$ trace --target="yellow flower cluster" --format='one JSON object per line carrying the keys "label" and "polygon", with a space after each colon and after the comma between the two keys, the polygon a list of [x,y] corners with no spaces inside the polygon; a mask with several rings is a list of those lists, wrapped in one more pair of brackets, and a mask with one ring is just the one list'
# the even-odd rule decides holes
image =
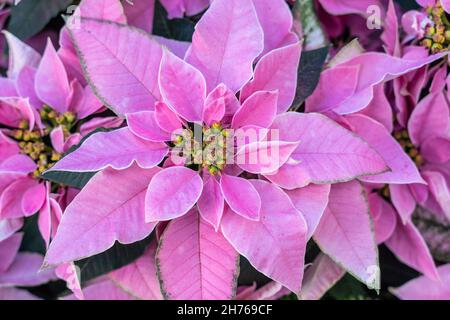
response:
{"label": "yellow flower cluster", "polygon": [[432,53],[436,53],[450,50],[450,23],[447,18],[446,13],[439,2],[435,7],[429,7],[427,11],[429,18],[433,23],[433,25],[428,27],[426,31],[425,37],[422,41],[422,45],[428,48]]}
{"label": "yellow flower cluster", "polygon": [[61,159],[61,154],[55,151],[51,145],[49,134],[55,128],[61,126],[66,138],[69,136],[71,128],[72,128],[76,121],[75,115],[71,112],[67,112],[63,114],[59,114],[47,106],[40,110],[41,121],[46,124],[46,128],[42,130],[38,129],[30,130],[28,122],[25,120],[21,121],[18,129],[12,131],[12,138],[16,140],[20,148],[20,152],[28,156],[35,161],[37,165],[37,168],[32,175],[37,179],[46,170],[48,169]]}

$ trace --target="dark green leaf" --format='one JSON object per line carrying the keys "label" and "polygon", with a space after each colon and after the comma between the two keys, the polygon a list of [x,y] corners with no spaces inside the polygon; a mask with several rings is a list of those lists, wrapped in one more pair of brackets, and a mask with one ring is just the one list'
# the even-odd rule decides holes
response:
{"label": "dark green leaf", "polygon": [[441,218],[434,214],[418,206],[414,213],[414,222],[427,244],[434,258],[442,262],[450,262],[450,222]]}
{"label": "dark green leaf", "polygon": [[44,241],[38,228],[38,214],[37,214],[25,219],[24,226],[22,230],[24,234],[20,249],[20,251],[39,253],[44,255],[46,251],[46,246]]}
{"label": "dark green leaf", "polygon": [[75,262],[76,266],[80,267],[80,274],[82,282],[88,281],[95,278],[127,265],[133,262],[141,256],[154,237],[151,235],[144,240],[127,245],[124,245],[116,242],[112,248],[100,254]]}
{"label": "dark green leaf", "polygon": [[364,300],[371,299],[367,291],[366,286],[356,279],[347,273],[334,287],[329,290],[326,296],[328,298],[339,300]]}
{"label": "dark green leaf", "polygon": [[156,0],[155,6],[155,10],[153,26],[153,34],[164,37],[169,39],[173,39],[181,41],[185,41],[189,42],[192,41],[192,36],[194,32],[194,23],[189,20],[184,18],[180,19],[173,19],[169,20],[167,12],[161,4]]}
{"label": "dark green leaf", "polygon": [[85,172],[81,173],[77,172],[53,171],[55,172],[50,172],[43,175],[42,174],[42,178],[46,179],[58,184],[68,186],[79,189],[82,189],[90,180],[97,172]]}
{"label": "dark green leaf", "polygon": [[[76,172],[56,171],[52,171],[54,172],[49,172],[42,175],[41,178],[60,184],[68,186],[75,188],[82,189],[97,172]],[[84,142],[88,138],[92,135],[99,132],[107,132],[112,130],[110,129],[98,128],[86,136],[81,140],[79,144],[71,148],[65,155],[66,156],[71,153],[78,149]]]}
{"label": "dark green leaf", "polygon": [[255,269],[245,257],[241,256],[240,257],[240,271],[238,280],[238,284],[241,285],[252,285],[255,281],[259,287],[264,285],[270,282],[271,280],[261,273]]}
{"label": "dark green leaf", "polygon": [[420,7],[420,5],[414,0],[395,0],[395,2],[396,2],[401,6],[403,10],[407,11],[417,9],[421,8]]}
{"label": "dark green leaf", "polygon": [[315,0],[297,0],[293,8],[293,15],[295,20],[298,21],[301,26],[301,30],[294,29],[299,35],[303,37],[304,43],[304,48],[307,50],[313,50],[324,47],[328,45],[328,40],[323,30],[315,9]]}
{"label": "dark green leaf", "polygon": [[312,94],[316,87],[319,81],[321,72],[326,59],[328,54],[328,47],[324,47],[317,49],[313,50],[304,52],[302,54],[298,71],[298,81],[297,86],[296,93],[292,109],[297,112],[306,99],[308,97]]}
{"label": "dark green leaf", "polygon": [[72,2],[72,0],[23,0],[17,5],[12,7],[10,19],[7,29],[19,38],[25,40],[35,35],[44,29],[51,19],[57,16],[59,12],[60,12],[67,8]]}

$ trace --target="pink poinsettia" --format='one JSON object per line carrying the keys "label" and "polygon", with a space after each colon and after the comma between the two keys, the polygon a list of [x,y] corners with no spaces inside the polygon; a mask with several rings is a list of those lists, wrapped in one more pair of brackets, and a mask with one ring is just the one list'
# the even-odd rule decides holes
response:
{"label": "pink poinsettia", "polygon": [[[434,55],[411,55],[412,49],[400,47],[395,13],[391,2],[387,16],[386,30],[383,38],[387,52],[395,56],[379,53],[367,53],[355,52],[352,47],[346,48],[329,63],[331,67],[323,73],[317,90],[307,101],[307,111],[320,111],[334,117],[337,121],[360,136],[383,157],[391,170],[383,174],[359,178],[365,185],[369,193],[370,212],[375,225],[375,234],[377,243],[385,242],[401,261],[434,279],[438,277],[435,264],[423,238],[410,219],[417,204],[423,205],[440,214],[448,214],[449,202],[448,180],[446,176],[448,169],[449,109],[444,88],[446,82],[445,68],[435,68],[432,72],[435,78],[431,86],[431,92],[419,102],[419,94],[424,85],[423,81],[414,83],[418,77],[424,77],[423,70],[428,70],[428,65],[445,56],[446,52]],[[407,91],[409,81],[417,94],[417,104],[413,104],[415,100],[408,97],[407,102],[413,107],[401,109],[393,118],[394,113],[385,91],[384,82],[393,79],[396,107],[404,106],[397,97]],[[325,83],[343,77],[354,79],[342,85],[341,95],[326,96]],[[373,80],[366,82],[364,91],[358,91],[362,79],[369,80],[371,75]],[[400,85],[404,86],[405,90],[397,90]],[[417,52],[424,52],[423,48],[417,48]],[[354,82],[353,86],[347,84]]]}
{"label": "pink poinsettia", "polygon": [[82,136],[99,126],[118,126],[122,122],[113,117],[93,119],[79,126],[81,120],[100,110],[103,106],[92,93],[89,87],[83,87],[78,79],[69,77],[63,64],[50,41],[42,57],[30,47],[20,41],[11,34],[6,33],[10,49],[10,60],[7,78],[1,78],[0,101],[1,114],[0,121],[7,128],[1,129],[0,136],[2,147],[0,163],[0,175],[2,183],[0,202],[0,219],[17,219],[33,215],[39,211],[39,227],[43,237],[47,244],[54,233],[64,207],[64,202],[73,197],[73,191],[69,189],[52,188],[52,184],[44,182],[39,175],[55,162],[71,147],[79,142]]}
{"label": "pink poinsettia", "polygon": [[[285,2],[280,0],[276,10],[265,11],[269,1],[234,1],[215,0],[197,25],[192,44],[183,59],[164,49],[151,37],[121,24],[82,18],[80,28],[70,30],[89,81],[104,104],[127,119],[128,126],[111,132],[94,134],[78,149],[58,162],[50,171],[94,172],[100,170],[68,207],[46,257],[46,264],[53,265],[75,260],[104,251],[116,241],[127,244],[146,238],[156,226],[164,226],[156,257],[164,297],[175,299],[190,298],[207,299],[234,297],[239,254],[243,255],[260,271],[294,292],[300,292],[306,243],[316,228],[326,234],[332,225],[318,224],[317,210],[325,211],[329,195],[337,199],[345,197],[347,190],[359,190],[359,183],[351,182],[331,187],[326,184],[350,181],[357,177],[381,173],[390,169],[379,155],[358,137],[325,116],[316,113],[306,114],[286,112],[293,102],[301,46],[292,31],[292,17]],[[354,271],[366,280],[366,267],[377,264],[375,244],[371,241],[370,222],[363,215],[361,232],[369,251]],[[254,139],[230,148],[222,156],[207,151],[239,136],[236,132],[256,132]],[[358,211],[369,212],[363,198],[358,198],[352,210],[358,222]],[[330,222],[349,208],[335,207],[326,212]],[[268,20],[283,21],[275,34]],[[209,139],[199,141],[195,139],[198,132]],[[331,240],[323,238],[324,247],[331,246]],[[344,263],[355,257],[344,257]]]}
{"label": "pink poinsettia", "polygon": [[18,252],[23,237],[23,233],[16,233],[5,238],[9,230],[4,225],[0,225],[0,300],[34,300],[38,298],[27,291],[15,287],[29,287],[41,285],[55,279],[53,270],[38,272],[43,261],[43,257],[37,253]]}

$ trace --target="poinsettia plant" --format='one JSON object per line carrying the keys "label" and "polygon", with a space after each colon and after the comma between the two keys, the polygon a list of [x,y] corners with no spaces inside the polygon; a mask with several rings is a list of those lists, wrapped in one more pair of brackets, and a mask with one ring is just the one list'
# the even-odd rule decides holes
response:
{"label": "poinsettia plant", "polygon": [[[19,13],[31,3],[25,0],[17,4],[9,3],[0,13],[0,25],[5,22],[9,31],[3,30],[7,51],[4,76],[0,82],[0,299],[39,298],[17,287],[29,287],[64,280],[72,293],[57,291],[53,295],[67,299],[277,299],[288,296],[298,299],[343,298],[448,298],[448,270],[443,239],[448,239],[448,221],[450,217],[449,167],[450,120],[448,100],[448,1],[419,1],[412,12],[393,1],[265,0],[205,0],[155,1],[83,0],[74,7],[70,1],[56,1],[54,12],[46,11],[50,24],[35,25],[33,30],[18,29]],[[404,273],[404,278],[392,280],[389,269]],[[347,292],[339,284],[351,283],[358,293]],[[431,288],[427,295],[420,293],[423,286]],[[372,18],[383,23],[373,28]],[[67,8],[65,16],[57,17],[58,12]]]}

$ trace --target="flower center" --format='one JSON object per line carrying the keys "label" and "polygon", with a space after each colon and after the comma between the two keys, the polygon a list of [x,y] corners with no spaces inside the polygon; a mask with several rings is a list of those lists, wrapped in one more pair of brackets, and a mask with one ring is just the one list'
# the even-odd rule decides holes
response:
{"label": "flower center", "polygon": [[436,6],[427,8],[428,17],[432,23],[431,25],[427,27],[425,36],[422,40],[422,45],[428,48],[432,53],[436,53],[450,50],[450,23],[446,14],[439,1]]}
{"label": "flower center", "polygon": [[397,131],[394,135],[395,139],[397,140],[404,150],[410,157],[419,168],[423,163],[423,159],[419,152],[419,151],[414,145],[410,139],[407,130],[403,130],[401,131]]}
{"label": "flower center", "polygon": [[40,129],[30,130],[28,123],[25,119],[21,121],[18,129],[12,131],[12,138],[16,140],[20,148],[20,153],[25,154],[35,161],[38,167],[33,173],[33,177],[37,179],[46,170],[53,166],[56,162],[60,160],[62,155],[53,148],[50,137],[52,130],[60,126],[61,126],[64,134],[64,138],[68,137],[72,128],[76,121],[75,115],[71,112],[67,112],[63,114],[58,113],[47,106],[45,106],[40,111],[41,119],[46,128],[41,130]]}
{"label": "flower center", "polygon": [[227,139],[230,135],[228,130],[223,128],[220,123],[215,123],[209,127],[201,127],[194,125],[193,128],[186,128],[182,130],[181,134],[176,135],[174,141],[173,141],[175,153],[186,160],[186,165],[196,165],[207,169],[211,175],[219,174],[225,168],[227,157]]}

